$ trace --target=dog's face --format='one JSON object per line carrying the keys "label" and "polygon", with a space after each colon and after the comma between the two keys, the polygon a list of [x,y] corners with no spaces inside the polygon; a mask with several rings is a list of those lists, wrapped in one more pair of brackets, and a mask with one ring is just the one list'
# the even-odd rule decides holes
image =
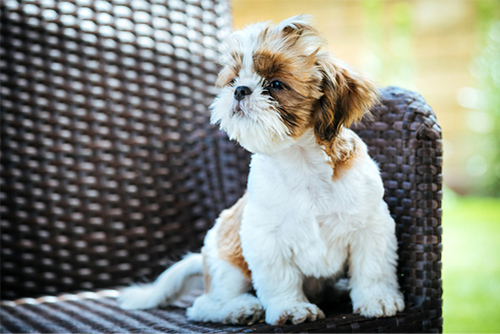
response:
{"label": "dog's face", "polygon": [[377,95],[373,84],[368,80],[348,69],[323,49],[323,42],[315,29],[310,26],[306,18],[301,15],[286,20],[275,26],[264,23],[253,25],[234,33],[225,41],[222,53],[222,68],[216,85],[222,89],[211,107],[212,111],[211,123],[220,123],[220,127],[249,151],[269,154],[286,148],[303,135],[307,129],[313,128],[317,143],[326,143],[332,141],[342,126],[348,126],[353,122],[360,119],[363,115],[376,100]]}

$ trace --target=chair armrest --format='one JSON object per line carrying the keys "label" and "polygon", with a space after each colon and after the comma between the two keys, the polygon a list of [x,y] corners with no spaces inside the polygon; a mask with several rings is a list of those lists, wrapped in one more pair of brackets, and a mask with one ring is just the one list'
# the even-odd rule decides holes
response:
{"label": "chair armrest", "polygon": [[401,287],[405,294],[407,310],[417,308],[436,310],[440,315],[442,302],[441,259],[441,241],[442,153],[441,131],[434,113],[421,96],[417,93],[395,87],[388,87],[381,90],[381,103],[373,108],[373,119],[362,122],[355,129],[368,145],[370,154],[379,165],[384,183],[385,191],[384,199],[388,203],[391,213],[397,224],[396,231],[399,243],[399,264],[398,269]]}

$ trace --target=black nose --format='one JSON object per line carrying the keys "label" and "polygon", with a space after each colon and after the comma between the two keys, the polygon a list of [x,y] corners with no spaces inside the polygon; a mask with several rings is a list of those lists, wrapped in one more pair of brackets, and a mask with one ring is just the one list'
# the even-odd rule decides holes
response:
{"label": "black nose", "polygon": [[245,96],[249,95],[253,92],[252,91],[249,87],[245,86],[240,86],[236,87],[234,95],[235,99],[239,101],[243,100]]}

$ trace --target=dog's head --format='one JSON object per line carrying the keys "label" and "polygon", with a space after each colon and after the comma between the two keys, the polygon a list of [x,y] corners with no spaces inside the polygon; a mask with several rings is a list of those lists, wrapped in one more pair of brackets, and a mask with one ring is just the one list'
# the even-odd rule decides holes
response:
{"label": "dog's head", "polygon": [[307,17],[295,16],[275,25],[264,23],[254,24],[232,34],[224,43],[221,63],[223,67],[217,81],[217,85],[221,90],[211,107],[212,111],[211,123],[220,123],[220,127],[250,152],[272,153],[287,147],[303,135],[306,130],[312,128],[318,144],[331,142],[343,126],[347,127],[363,117],[377,98],[376,90],[371,81],[356,73],[346,65],[333,58],[331,54],[324,49],[324,43],[317,32],[309,23]]}

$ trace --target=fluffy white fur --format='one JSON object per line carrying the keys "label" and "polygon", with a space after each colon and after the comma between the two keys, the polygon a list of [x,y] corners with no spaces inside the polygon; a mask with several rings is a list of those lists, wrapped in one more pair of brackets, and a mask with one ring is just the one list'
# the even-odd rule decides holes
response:
{"label": "fluffy white fur", "polygon": [[[344,274],[345,264],[349,267],[347,288],[350,292],[354,311],[368,317],[391,316],[404,309],[403,297],[399,290],[396,274],[397,246],[394,222],[382,197],[384,190],[378,167],[368,155],[366,146],[353,131],[344,128],[337,136],[356,143],[358,154],[355,163],[338,178],[333,177],[334,171],[329,163],[331,159],[317,140],[312,129],[308,129],[298,138],[292,138],[277,110],[277,102],[261,92],[264,80],[252,71],[252,51],[257,45],[257,37],[267,24],[258,24],[236,33],[227,43],[227,48],[241,50],[243,54],[243,65],[234,83],[223,88],[212,106],[212,122],[217,124],[244,147],[253,152],[248,183],[248,198],[242,214],[240,234],[242,251],[251,273],[251,281],[236,267],[221,258],[217,240],[220,219],[206,236],[203,255],[191,255],[167,270],[152,284],[132,287],[125,290],[120,299],[121,307],[128,309],[142,309],[170,303],[180,296],[185,279],[201,274],[204,260],[211,287],[186,311],[190,320],[251,324],[264,316],[268,324],[295,323],[323,318],[325,314],[310,299],[322,294],[324,284],[330,284]],[[280,30],[308,23],[303,17],[295,17],[278,24],[274,29]],[[234,86],[249,86],[253,92],[239,103],[234,98]],[[256,296],[249,293],[253,286]]]}

